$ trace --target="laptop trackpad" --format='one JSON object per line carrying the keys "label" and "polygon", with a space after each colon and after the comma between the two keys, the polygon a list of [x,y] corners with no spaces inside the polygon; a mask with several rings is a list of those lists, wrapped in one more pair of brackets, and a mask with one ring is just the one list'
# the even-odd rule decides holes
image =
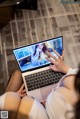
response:
{"label": "laptop trackpad", "polygon": [[40,89],[42,98],[42,100],[46,100],[47,96],[49,95],[53,88],[54,89],[55,88],[57,84],[52,84],[54,85],[51,85],[44,87]]}
{"label": "laptop trackpad", "polygon": [[42,97],[41,94],[40,89],[35,89],[37,90],[30,91],[27,93],[30,97],[31,96],[40,101],[42,101]]}

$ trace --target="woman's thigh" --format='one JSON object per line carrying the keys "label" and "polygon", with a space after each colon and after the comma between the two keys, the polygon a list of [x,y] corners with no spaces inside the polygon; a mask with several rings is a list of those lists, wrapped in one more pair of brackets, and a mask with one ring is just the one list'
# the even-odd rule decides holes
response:
{"label": "woman's thigh", "polygon": [[19,70],[15,70],[10,77],[9,81],[8,82],[7,89],[6,87],[6,92],[9,91],[14,91],[14,92],[18,91],[21,86],[23,82],[22,75],[20,71]]}
{"label": "woman's thigh", "polygon": [[4,105],[4,110],[17,111],[18,111],[19,106],[21,101],[20,97],[17,93],[11,92],[7,92],[6,95]]}
{"label": "woman's thigh", "polygon": [[13,92],[7,92],[5,97],[3,110],[7,110],[8,111],[8,115],[9,117],[7,118],[12,119],[16,119],[17,114],[21,100],[18,94]]}
{"label": "woman's thigh", "polygon": [[[24,119],[48,119],[47,114],[45,109],[42,105],[42,104],[37,101],[36,100],[31,98],[27,96],[26,96],[21,100],[21,104],[20,105],[18,114],[17,119],[22,119],[22,118],[20,117],[22,113],[23,118]],[[23,115],[24,115],[24,116],[23,117]]]}

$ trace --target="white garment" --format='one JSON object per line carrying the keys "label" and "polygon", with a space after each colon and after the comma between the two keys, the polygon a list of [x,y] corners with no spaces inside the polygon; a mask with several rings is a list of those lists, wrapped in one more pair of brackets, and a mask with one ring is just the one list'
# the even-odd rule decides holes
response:
{"label": "white garment", "polygon": [[4,105],[7,93],[6,93],[0,96],[0,109],[3,109],[4,107]]}
{"label": "white garment", "polygon": [[45,109],[41,103],[34,99],[34,101],[33,105],[29,114],[29,119],[48,119],[48,117],[47,113]]}
{"label": "white garment", "polygon": [[[67,102],[66,102],[64,98],[60,93],[53,91],[52,91],[47,98],[46,103],[46,108],[48,115],[50,119],[60,119],[62,117],[65,119],[66,118],[65,115],[67,111],[73,111],[73,109],[71,105]],[[79,69],[78,68],[76,69],[69,69],[68,73],[60,79],[60,80],[56,88],[58,88],[61,84],[65,77],[69,76],[70,75],[76,75]]]}
{"label": "white garment", "polygon": [[72,69],[70,68],[67,73],[67,74],[62,77],[59,81],[59,83],[58,83],[56,88],[58,88],[61,84],[62,82],[67,76],[72,75],[76,75],[79,69],[78,68],[74,69]]}
{"label": "white garment", "polygon": [[73,110],[72,106],[66,102],[60,93],[53,91],[55,92],[51,92],[46,101],[46,108],[49,118],[50,119],[60,119],[62,116],[63,114],[65,117],[66,112],[70,110]]}

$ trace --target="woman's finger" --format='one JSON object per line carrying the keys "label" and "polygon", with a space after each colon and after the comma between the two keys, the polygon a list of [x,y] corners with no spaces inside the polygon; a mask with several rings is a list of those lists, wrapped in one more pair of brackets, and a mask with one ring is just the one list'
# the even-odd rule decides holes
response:
{"label": "woman's finger", "polygon": [[52,71],[57,71],[56,66],[54,65],[50,65],[50,69],[54,70]]}
{"label": "woman's finger", "polygon": [[56,61],[58,60],[55,56],[48,52],[47,53],[48,58],[51,57]]}
{"label": "woman's finger", "polygon": [[61,57],[59,53],[55,50],[53,52],[57,55],[60,60],[61,58]]}
{"label": "woman's finger", "polygon": [[24,83],[23,83],[20,89],[21,92],[23,90],[25,86]]}
{"label": "woman's finger", "polygon": [[56,64],[56,62],[50,58],[48,57],[46,57],[47,60],[54,64]]}
{"label": "woman's finger", "polygon": [[26,89],[25,89],[21,91],[23,92],[21,93],[26,93]]}
{"label": "woman's finger", "polygon": [[64,50],[63,50],[61,58],[62,58],[63,61],[64,59]]}
{"label": "woman's finger", "polygon": [[20,94],[20,97],[23,97],[27,95],[27,93],[23,93],[25,94]]}

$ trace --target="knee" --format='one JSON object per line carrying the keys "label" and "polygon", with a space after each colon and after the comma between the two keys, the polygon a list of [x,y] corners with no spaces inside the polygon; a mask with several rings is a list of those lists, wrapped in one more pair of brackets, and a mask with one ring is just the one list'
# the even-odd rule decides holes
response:
{"label": "knee", "polygon": [[19,70],[15,70],[13,73],[13,75],[21,75],[21,71]]}
{"label": "knee", "polygon": [[28,105],[33,103],[34,100],[30,97],[26,96],[24,96],[21,101],[21,106],[26,106],[28,103]]}
{"label": "knee", "polygon": [[18,104],[21,100],[20,96],[15,92],[7,92],[6,98],[11,101],[10,102],[12,101],[15,105],[17,105],[13,102],[18,102]]}
{"label": "knee", "polygon": [[6,95],[4,107],[5,109],[10,110],[17,111],[19,107],[21,101],[20,97],[17,93],[11,92],[7,92]]}
{"label": "knee", "polygon": [[22,79],[22,75],[20,70],[15,70],[12,75],[12,77],[16,77],[14,79],[18,78],[16,79]]}
{"label": "knee", "polygon": [[32,99],[32,98],[28,96],[24,96],[21,101],[22,103],[26,101],[33,101],[35,99]]}
{"label": "knee", "polygon": [[12,97],[12,99],[21,100],[20,96],[15,92],[8,92],[6,93],[8,97]]}
{"label": "knee", "polygon": [[32,107],[34,100],[31,98],[27,96],[26,96],[22,98],[19,109],[19,112],[25,115],[28,115]]}

